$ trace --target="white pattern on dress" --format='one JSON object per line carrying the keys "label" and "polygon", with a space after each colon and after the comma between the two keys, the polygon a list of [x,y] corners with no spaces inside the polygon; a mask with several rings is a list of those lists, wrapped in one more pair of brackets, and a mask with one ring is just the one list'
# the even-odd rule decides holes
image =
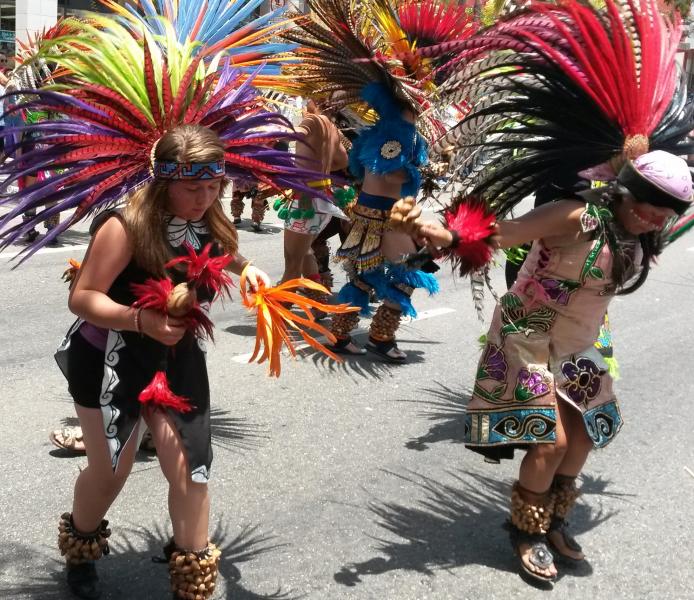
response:
{"label": "white pattern on dress", "polygon": [[191,472],[191,477],[192,481],[196,483],[207,484],[210,478],[209,471],[205,465],[201,465]]}
{"label": "white pattern on dress", "polygon": [[[203,337],[199,335],[196,335],[196,341],[199,348],[203,353],[207,354],[207,340]],[[210,301],[204,301],[200,303],[200,308],[203,313],[209,317],[211,305]]]}
{"label": "white pattern on dress", "polygon": [[173,215],[166,216],[167,230],[167,237],[171,246],[178,247],[187,242],[196,250],[200,249],[202,245],[199,236],[208,234],[209,232],[205,219],[194,221],[188,221]]}
{"label": "white pattern on dress", "polygon": [[112,468],[116,469],[121,449],[121,445],[118,439],[116,422],[120,414],[119,410],[112,405],[113,391],[120,381],[114,369],[120,360],[119,351],[126,345],[120,332],[113,330],[109,330],[105,352],[104,371],[100,401],[106,437],[112,460]]}

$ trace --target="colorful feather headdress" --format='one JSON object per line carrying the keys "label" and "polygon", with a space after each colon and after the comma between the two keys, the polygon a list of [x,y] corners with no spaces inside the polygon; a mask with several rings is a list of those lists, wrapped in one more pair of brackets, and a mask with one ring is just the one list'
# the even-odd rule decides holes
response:
{"label": "colorful feather headdress", "polygon": [[680,16],[668,17],[661,14],[657,0],[606,0],[602,10],[576,0],[567,0],[557,5],[539,1],[499,22],[471,40],[457,44],[457,58],[447,65],[448,77],[440,90],[440,103],[468,102],[473,110],[439,142],[438,147],[456,146],[455,178],[464,194],[483,197],[499,216],[543,184],[577,175],[581,171],[603,163],[616,173],[622,163],[651,150],[661,149],[679,155],[691,153],[693,145],[683,140],[694,127],[694,104],[688,104],[685,84],[678,71],[674,56],[681,36]]}
{"label": "colorful feather headdress", "polygon": [[477,26],[468,9],[471,3],[460,5],[442,0],[407,0],[401,3],[390,0],[372,0],[361,2],[350,0],[308,0],[309,15],[298,22],[298,26],[282,33],[283,38],[301,46],[295,52],[300,60],[283,69],[285,89],[289,92],[323,101],[335,109],[350,107],[364,110],[362,92],[370,84],[378,84],[417,115],[430,107],[430,98],[440,82],[437,69],[448,57],[444,43],[466,39],[476,31]]}
{"label": "colorful feather headdress", "polygon": [[[136,187],[152,180],[150,155],[155,144],[166,131],[181,124],[198,124],[209,128],[218,134],[225,148],[225,170],[228,177],[243,181],[258,181],[278,190],[293,188],[309,192],[303,181],[316,177],[295,166],[294,156],[272,148],[279,140],[293,137],[290,124],[282,115],[265,111],[249,77],[240,78],[240,73],[226,60],[218,70],[220,57],[205,65],[200,54],[193,56],[193,43],[178,44],[170,34],[165,54],[147,33],[143,43],[113,19],[94,15],[89,22],[70,21],[71,34],[50,42],[60,50],[45,56],[69,72],[71,84],[59,90],[20,90],[20,94],[30,93],[29,100],[9,110],[35,110],[49,113],[49,118],[43,122],[14,127],[6,132],[21,136],[21,141],[6,147],[7,158],[0,165],[0,175],[7,176],[6,184],[50,168],[51,175],[16,193],[1,198],[0,205],[13,207],[0,221],[0,246],[5,247],[24,235],[30,228],[59,212],[74,211],[73,215],[25,251],[24,259],[81,219],[99,209],[115,204]],[[13,223],[14,218],[37,208],[37,214],[22,223]]]}
{"label": "colorful feather headdress", "polygon": [[292,19],[280,19],[286,8],[281,7],[256,18],[252,18],[264,0],[147,0],[127,0],[124,6],[113,0],[99,0],[102,4],[118,15],[121,23],[133,31],[133,35],[140,35],[147,30],[156,40],[164,40],[171,32],[166,23],[171,23],[178,43],[199,42],[194,50],[209,58],[221,52],[230,57],[232,65],[238,68],[256,68],[262,65],[264,73],[279,73],[280,64],[292,58],[287,54],[295,48],[294,44],[276,41],[277,34],[292,24]]}

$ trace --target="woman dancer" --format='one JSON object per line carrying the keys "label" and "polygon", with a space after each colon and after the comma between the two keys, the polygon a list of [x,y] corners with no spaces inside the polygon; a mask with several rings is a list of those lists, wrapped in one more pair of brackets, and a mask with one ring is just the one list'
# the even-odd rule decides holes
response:
{"label": "woman dancer", "polygon": [[[436,245],[445,247],[466,274],[490,260],[492,246],[508,247],[532,241],[533,246],[515,283],[498,304],[477,372],[472,400],[466,410],[465,445],[495,461],[512,456],[515,449],[527,450],[511,495],[510,533],[523,572],[546,583],[556,579],[554,556],[576,564],[586,557],[567,530],[566,519],[578,495],[575,483],[592,448],[601,448],[614,439],[622,423],[607,364],[594,343],[608,305],[613,295],[634,292],[645,280],[660,247],[659,234],[692,200],[692,177],[682,156],[690,154],[692,145],[686,138],[694,120],[694,108],[686,102],[686,89],[674,59],[681,32],[680,18],[662,16],[655,1],[626,2],[609,0],[603,11],[573,0],[557,5],[539,2],[486,30],[470,46],[458,48],[463,55],[476,54],[448,79],[454,83],[440,93],[444,104],[464,95],[474,108],[440,143],[459,147],[455,161],[463,190],[446,213],[447,227],[424,225],[419,234]],[[579,193],[580,201],[556,194],[555,200],[517,219],[505,219],[510,209],[546,182],[577,176],[607,182],[607,186]]]}

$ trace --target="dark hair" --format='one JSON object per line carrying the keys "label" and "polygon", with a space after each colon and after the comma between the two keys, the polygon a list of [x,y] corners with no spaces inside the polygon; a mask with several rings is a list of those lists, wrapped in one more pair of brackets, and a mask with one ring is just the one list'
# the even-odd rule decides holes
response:
{"label": "dark hair", "polygon": [[[649,274],[651,265],[663,249],[663,238],[661,230],[638,235],[638,245],[643,253],[639,266],[635,265],[636,251],[636,246],[631,239],[628,239],[621,224],[615,219],[608,220],[604,223],[605,233],[612,250],[613,259],[612,272],[613,289],[616,295],[626,295],[634,292],[644,284]],[[602,200],[611,211],[615,214],[615,206],[622,202],[625,196],[629,195],[639,202],[627,189],[615,183],[602,195]]]}

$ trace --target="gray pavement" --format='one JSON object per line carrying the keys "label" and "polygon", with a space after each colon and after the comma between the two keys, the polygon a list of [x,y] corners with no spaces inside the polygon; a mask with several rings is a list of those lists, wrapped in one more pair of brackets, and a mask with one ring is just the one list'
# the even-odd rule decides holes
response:
{"label": "gray pavement", "polygon": [[[338,365],[309,352],[296,361],[285,359],[281,379],[268,379],[264,366],[244,364],[252,347],[254,327],[238,301],[216,309],[217,343],[208,352],[215,425],[215,458],[211,488],[215,540],[225,549],[219,598],[275,598],[407,600],[546,598],[549,593],[531,588],[519,578],[502,523],[517,462],[490,466],[462,446],[461,414],[479,353],[477,339],[486,329],[474,315],[467,282],[453,280],[446,266],[441,271],[442,293],[435,299],[418,297],[422,318],[401,327],[401,347],[411,355],[407,366],[392,366],[360,359]],[[593,567],[572,572],[566,569],[551,595],[562,598],[627,599],[694,599],[692,549],[694,490],[694,470],[691,354],[694,263],[694,239],[684,239],[668,250],[645,287],[635,295],[615,300],[611,314],[622,378],[616,385],[626,423],[615,443],[591,457],[583,479],[584,494],[572,521]],[[79,232],[65,236],[65,248],[45,250],[14,271],[0,254],[0,394],[4,411],[0,444],[2,491],[0,500],[0,598],[69,599],[55,545],[58,515],[70,507],[73,480],[86,459],[62,455],[47,442],[48,431],[74,415],[64,381],[51,355],[72,320],[66,305],[67,289],[59,279],[69,257],[81,258],[87,235]],[[99,565],[107,599],[168,599],[166,567],[151,562],[169,533],[166,511],[166,487],[155,457],[142,453],[124,491],[108,514],[113,529],[112,554]],[[241,251],[277,279],[282,271],[281,231],[276,222],[257,235],[246,225],[240,233]],[[494,275],[501,290],[501,270]]]}

